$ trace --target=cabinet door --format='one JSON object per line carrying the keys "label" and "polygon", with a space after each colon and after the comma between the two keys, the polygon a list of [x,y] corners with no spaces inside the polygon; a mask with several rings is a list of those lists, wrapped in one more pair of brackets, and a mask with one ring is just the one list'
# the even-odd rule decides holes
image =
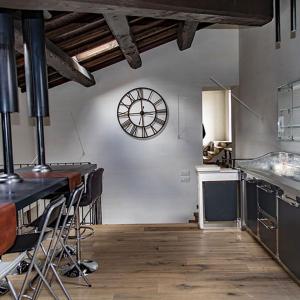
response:
{"label": "cabinet door", "polygon": [[246,180],[246,224],[249,229],[256,235],[257,235],[257,190],[256,184],[257,186],[257,180],[253,179],[249,180]]}
{"label": "cabinet door", "polygon": [[213,182],[204,182],[203,185],[204,206],[205,216],[205,221],[235,221],[237,218],[237,211],[238,189],[238,181],[215,181]]}
{"label": "cabinet door", "polygon": [[281,260],[299,280],[300,278],[300,240],[299,236],[300,230],[300,207],[296,207],[280,199],[278,202],[279,208],[278,206],[279,216],[278,224],[279,252],[279,256]]}

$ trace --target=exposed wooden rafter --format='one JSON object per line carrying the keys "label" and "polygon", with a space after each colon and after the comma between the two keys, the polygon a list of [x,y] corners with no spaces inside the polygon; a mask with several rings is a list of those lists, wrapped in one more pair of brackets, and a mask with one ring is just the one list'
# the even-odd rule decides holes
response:
{"label": "exposed wooden rafter", "polygon": [[179,24],[177,42],[178,46],[181,51],[185,50],[191,47],[194,37],[196,33],[197,29],[204,28],[209,26],[213,24],[209,23],[200,23],[193,21],[184,21],[186,22],[182,22]]}
{"label": "exposed wooden rafter", "polygon": [[127,17],[122,15],[104,14],[104,17],[111,31],[119,45],[119,46],[127,61],[130,66],[134,69],[141,67],[142,63],[137,46],[136,45],[127,20]]}
{"label": "exposed wooden rafter", "polygon": [[241,1],[233,0],[200,0],[196,1],[178,0],[169,1],[153,0],[154,1],[142,0],[123,1],[115,0],[59,0],[47,0],[43,1],[37,0],[0,0],[0,7],[19,9],[42,10],[67,11],[93,13],[107,13],[158,18],[161,19],[170,19],[185,20],[202,22],[245,25],[263,25],[271,21],[273,17],[273,0],[245,0]]}
{"label": "exposed wooden rafter", "polygon": [[199,23],[195,21],[184,21],[186,22],[181,22],[179,25],[178,32],[177,43],[180,50],[185,50],[191,47],[196,31]]}
{"label": "exposed wooden rafter", "polygon": [[[49,40],[46,38],[46,54],[47,64],[52,67],[60,74],[64,77],[68,79],[76,82],[82,85],[87,87],[95,85],[95,80],[92,74],[83,67],[75,60]],[[18,52],[23,54],[24,50],[23,45],[23,37],[21,28],[20,24],[16,23],[15,26],[15,47]]]}

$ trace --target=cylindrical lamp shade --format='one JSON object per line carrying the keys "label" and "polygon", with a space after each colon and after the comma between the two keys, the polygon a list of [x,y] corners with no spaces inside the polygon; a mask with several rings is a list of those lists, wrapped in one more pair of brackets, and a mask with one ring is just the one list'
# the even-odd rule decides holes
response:
{"label": "cylindrical lamp shade", "polygon": [[0,9],[0,113],[9,113],[18,112],[18,101],[17,78],[16,63],[14,43],[14,31],[13,16],[11,11],[4,9]]}
{"label": "cylindrical lamp shade", "polygon": [[44,117],[49,116],[48,87],[47,68],[45,52],[45,44],[44,25],[43,12],[39,11],[24,11],[22,14],[22,23],[23,29],[24,49],[25,69],[26,85],[26,90],[27,94],[29,115],[32,117]]}

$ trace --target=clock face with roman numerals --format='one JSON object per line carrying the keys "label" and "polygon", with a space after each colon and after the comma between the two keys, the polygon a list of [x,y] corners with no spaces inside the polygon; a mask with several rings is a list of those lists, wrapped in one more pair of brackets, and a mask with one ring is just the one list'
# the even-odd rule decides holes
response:
{"label": "clock face with roman numerals", "polygon": [[118,120],[120,125],[125,132],[133,137],[140,139],[145,139],[150,138],[160,133],[164,128],[167,122],[168,116],[168,108],[162,96],[154,90],[147,88],[136,88],[126,93],[122,98],[118,106]]}

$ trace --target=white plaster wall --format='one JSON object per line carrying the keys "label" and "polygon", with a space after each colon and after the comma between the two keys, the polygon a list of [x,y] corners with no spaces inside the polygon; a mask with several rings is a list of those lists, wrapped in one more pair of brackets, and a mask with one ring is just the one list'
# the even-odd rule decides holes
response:
{"label": "white plaster wall", "polygon": [[[277,87],[300,78],[300,31],[294,40],[290,38],[290,19],[289,0],[281,1],[281,11],[282,41],[280,50],[275,48],[275,26],[274,21],[261,28],[240,29],[240,98],[256,111],[262,115],[264,119],[260,120],[242,108],[235,108],[235,116],[236,124],[235,128],[236,148],[237,157],[245,158],[258,156],[271,151],[281,150],[295,152],[300,152],[300,142],[277,142]],[[297,9],[297,15],[300,16],[300,7],[298,4]]]}
{"label": "white plaster wall", "polygon": [[[33,161],[36,152],[35,148],[34,135],[34,129],[32,121],[28,118],[27,109],[27,103],[26,94],[19,92],[19,112],[11,114],[12,130],[13,149],[14,159],[14,163],[29,163]],[[2,133],[0,129],[0,139],[1,143],[0,150],[0,164],[4,163],[3,162]]]}
{"label": "white plaster wall", "polygon": [[[98,85],[90,88],[84,88],[73,82],[50,90],[51,126],[46,126],[46,144],[48,161],[92,161],[104,168],[103,217],[104,223],[152,223],[187,222],[195,210],[197,201],[197,187],[194,166],[201,163],[202,139],[201,94],[203,86],[207,87],[212,85],[208,78],[214,76],[224,84],[229,86],[238,84],[238,30],[218,30],[206,29],[197,34],[192,48],[183,52],[179,51],[176,42],[172,42],[142,54],[143,67],[137,70],[132,70],[125,61],[94,73]],[[130,89],[140,86],[148,87],[157,91],[164,97],[169,109],[169,120],[165,129],[158,137],[145,141],[136,140],[126,135],[120,127],[116,116],[118,101]],[[181,171],[190,172],[190,181],[186,183],[181,182]],[[179,102],[179,140],[178,137],[178,98]],[[79,135],[85,152],[80,147]],[[74,118],[78,132],[74,128]]]}
{"label": "white plaster wall", "polygon": [[203,91],[202,96],[202,106],[203,110],[202,115],[203,119],[203,123],[205,127],[206,135],[202,143],[205,145],[212,141],[222,141],[226,140],[227,136],[227,120],[226,115],[227,111],[226,109],[227,105],[225,96],[226,92],[221,90],[217,90],[215,91]]}

